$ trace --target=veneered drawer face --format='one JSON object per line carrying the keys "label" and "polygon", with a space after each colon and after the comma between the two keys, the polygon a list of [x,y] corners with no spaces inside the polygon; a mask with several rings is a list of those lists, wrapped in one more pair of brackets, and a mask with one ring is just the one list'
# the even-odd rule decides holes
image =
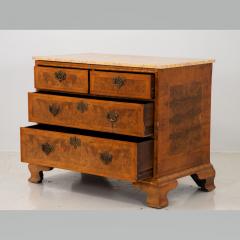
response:
{"label": "veneered drawer face", "polygon": [[100,71],[90,71],[90,92],[91,94],[107,96],[124,97],[128,98],[143,99],[152,99],[154,96],[154,76],[150,74],[130,73],[112,72]]}
{"label": "veneered drawer face", "polygon": [[153,141],[149,140],[141,142],[133,141],[112,140],[112,139],[89,136],[80,134],[48,130],[48,129],[42,127],[36,126],[37,127],[21,128],[21,161],[37,165],[67,169],[75,171],[114,178],[133,181],[152,176],[153,154]]}
{"label": "veneered drawer face", "polygon": [[153,133],[153,103],[133,103],[109,101],[84,98],[60,96],[40,93],[29,93],[29,121],[39,123],[70,127],[105,132],[121,134],[140,137],[151,136]]}
{"label": "veneered drawer face", "polygon": [[44,90],[48,90],[77,93],[88,93],[88,70],[74,69],[61,68],[51,67],[47,67],[35,66],[34,70],[35,72],[35,88],[37,89]]}

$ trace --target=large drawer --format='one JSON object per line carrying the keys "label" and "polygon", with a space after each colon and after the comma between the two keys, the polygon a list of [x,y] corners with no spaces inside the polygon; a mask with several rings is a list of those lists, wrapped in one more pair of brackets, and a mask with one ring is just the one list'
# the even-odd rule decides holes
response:
{"label": "large drawer", "polygon": [[35,88],[37,89],[44,90],[48,90],[77,93],[83,93],[87,94],[88,92],[88,70],[74,69],[61,68],[53,67],[49,67],[35,66],[34,70],[35,74]]}
{"label": "large drawer", "polygon": [[120,102],[83,98],[62,96],[39,93],[29,93],[29,121],[46,124],[64,126],[97,131],[115,133],[141,137],[150,136],[153,134],[153,103],[136,103]]}
{"label": "large drawer", "polygon": [[119,97],[123,97],[139,99],[152,99],[154,96],[154,76],[150,74],[130,73],[114,72],[98,71],[90,71],[90,93],[96,95],[112,96]]}
{"label": "large drawer", "polygon": [[138,138],[130,137],[129,138],[122,136],[122,140],[86,135],[86,131],[76,130],[73,131],[60,128],[53,128],[46,126],[38,125],[26,128],[21,128],[21,161],[37,165],[67,169],[80,172],[120,179],[133,181],[150,177],[152,176],[153,156],[153,140],[149,140],[143,141]]}

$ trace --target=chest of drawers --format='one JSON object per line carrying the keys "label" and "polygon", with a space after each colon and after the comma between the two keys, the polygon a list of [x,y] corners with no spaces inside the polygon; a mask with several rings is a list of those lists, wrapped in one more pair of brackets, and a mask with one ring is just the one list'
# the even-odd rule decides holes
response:
{"label": "chest of drawers", "polygon": [[168,202],[167,196],[168,192],[176,187],[178,178],[190,175],[202,191],[210,191],[215,188],[214,183],[215,171],[210,161],[210,124],[212,60],[200,60],[99,54],[81,54],[77,55],[41,57],[35,57],[34,80],[36,92],[28,94],[29,121],[38,124],[21,128],[21,161],[27,163],[31,174],[29,181],[35,183],[42,183],[43,171],[59,168],[122,180],[129,181],[147,193],[147,205],[151,207],[160,208],[167,206]]}

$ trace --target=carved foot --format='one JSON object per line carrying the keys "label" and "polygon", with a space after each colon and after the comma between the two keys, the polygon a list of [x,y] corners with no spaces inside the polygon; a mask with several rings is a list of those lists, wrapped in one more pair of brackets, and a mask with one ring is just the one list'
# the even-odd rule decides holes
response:
{"label": "carved foot", "polygon": [[167,206],[168,206],[168,200],[167,195],[170,190],[172,190],[177,187],[177,181],[175,180],[169,181],[171,182],[167,182],[159,183],[157,180],[153,182],[149,181],[144,181],[133,184],[135,185],[145,192],[147,193],[147,198],[146,202],[149,207],[158,208],[163,208]]}
{"label": "carved foot", "polygon": [[209,168],[201,170],[202,171],[196,172],[197,173],[191,175],[191,176],[195,182],[200,188],[201,192],[202,191],[208,192],[211,191],[215,189],[214,181],[215,175],[215,171],[213,167],[211,165]]}
{"label": "carved foot", "polygon": [[31,174],[31,176],[28,180],[33,183],[41,183],[43,179],[43,171],[48,171],[54,169],[50,167],[41,166],[37,165],[29,164],[28,167]]}

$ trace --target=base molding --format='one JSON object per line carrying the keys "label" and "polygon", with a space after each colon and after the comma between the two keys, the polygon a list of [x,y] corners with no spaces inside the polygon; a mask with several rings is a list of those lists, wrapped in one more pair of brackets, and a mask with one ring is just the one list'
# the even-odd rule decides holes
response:
{"label": "base molding", "polygon": [[[149,207],[158,208],[163,208],[168,206],[168,198],[167,196],[170,191],[176,188],[178,184],[176,179],[186,176],[191,176],[195,182],[200,188],[201,191],[207,192],[212,191],[215,187],[214,182],[215,174],[215,170],[211,164],[206,164],[200,166],[188,169],[174,174],[170,174],[170,175],[157,178],[153,178],[139,181],[133,183],[134,186],[139,188],[143,191],[146,192],[147,196],[146,202]],[[43,171],[49,171],[53,169],[52,167],[48,167],[39,165],[29,164],[28,167],[31,174],[30,178],[28,180],[33,183],[41,183],[43,179]]]}
{"label": "base molding", "polygon": [[146,202],[149,207],[158,208],[162,208],[168,206],[168,200],[167,196],[168,192],[176,188],[177,186],[177,179],[186,176],[191,176],[195,182],[200,188],[201,191],[209,192],[215,189],[214,181],[215,175],[215,170],[211,164],[205,164],[203,165],[187,169],[177,173],[166,176],[144,180],[133,183],[134,186],[138,187],[147,194],[147,198]]}

